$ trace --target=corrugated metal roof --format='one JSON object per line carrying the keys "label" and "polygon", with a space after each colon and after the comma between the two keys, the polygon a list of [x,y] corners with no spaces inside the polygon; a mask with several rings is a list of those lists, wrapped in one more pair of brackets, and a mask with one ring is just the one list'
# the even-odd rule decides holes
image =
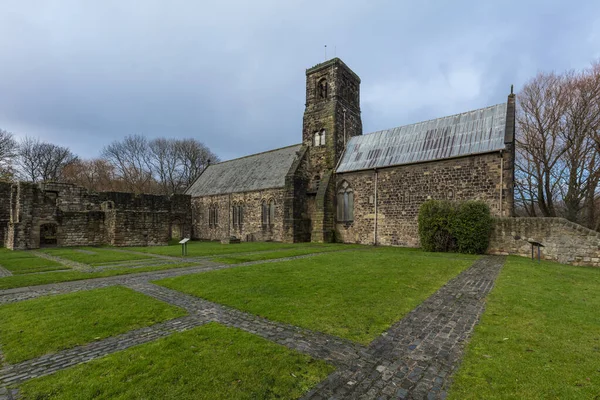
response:
{"label": "corrugated metal roof", "polygon": [[498,151],[505,148],[504,140],[507,104],[503,103],[485,108],[445,117],[368,134],[351,138],[338,168],[336,172],[345,172],[429,161],[487,152]]}
{"label": "corrugated metal roof", "polygon": [[296,153],[300,150],[301,145],[294,145],[223,162],[210,165],[188,189],[186,193],[194,197],[219,194],[240,192],[283,187],[285,183],[285,177],[296,157]]}

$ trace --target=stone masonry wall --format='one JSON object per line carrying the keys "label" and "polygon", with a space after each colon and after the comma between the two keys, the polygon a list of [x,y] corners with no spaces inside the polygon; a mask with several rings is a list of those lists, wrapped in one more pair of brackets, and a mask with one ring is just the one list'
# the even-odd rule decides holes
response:
{"label": "stone masonry wall", "polygon": [[[486,154],[419,164],[394,167],[379,170],[377,180],[377,244],[415,247],[419,246],[417,217],[420,205],[429,199],[470,200],[482,200],[488,204],[493,215],[500,216],[501,166],[500,153]],[[350,223],[336,223],[337,236],[344,242],[351,243],[373,244],[375,239],[375,172],[371,170],[337,175],[337,188],[345,179],[354,191],[354,221]],[[508,207],[505,200],[501,208]]]}
{"label": "stone masonry wall", "polygon": [[10,207],[11,187],[11,183],[0,182],[0,245],[4,245],[6,236],[8,232],[8,227],[10,220]]}
{"label": "stone masonry wall", "polygon": [[[284,219],[284,207],[285,189],[279,188],[246,192],[198,197],[192,198],[193,230],[193,238],[204,240],[221,240],[233,236],[244,241],[283,241],[284,237],[283,223]],[[275,202],[275,222],[269,226],[262,226],[262,201],[268,201],[273,198]],[[243,221],[241,227],[233,225],[232,208],[234,203],[243,205]],[[209,226],[209,210],[212,205],[218,207],[218,224],[214,227]]]}
{"label": "stone masonry wall", "polygon": [[10,220],[4,244],[9,249],[25,249],[40,248],[43,226],[53,226],[56,232],[56,246],[102,245],[109,244],[120,246],[133,245],[153,245],[166,244],[175,230],[179,236],[189,237],[191,233],[191,211],[190,196],[185,195],[163,196],[112,192],[92,193],[84,188],[69,184],[51,183],[36,184],[21,182],[11,185],[10,206]]}
{"label": "stone masonry wall", "polygon": [[531,258],[531,246],[528,240],[536,241],[543,244],[541,255],[543,259],[574,265],[580,265],[600,267],[600,233],[587,228],[562,218],[497,218],[492,232],[488,254],[513,254]]}

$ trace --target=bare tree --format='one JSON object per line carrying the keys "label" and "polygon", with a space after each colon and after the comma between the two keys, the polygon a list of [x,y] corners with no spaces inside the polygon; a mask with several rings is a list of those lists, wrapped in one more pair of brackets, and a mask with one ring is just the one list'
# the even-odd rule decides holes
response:
{"label": "bare tree", "polygon": [[114,167],[110,163],[103,159],[98,158],[89,160],[79,160],[67,167],[64,171],[65,181],[84,187],[91,191],[119,191],[126,190],[122,181],[116,176]]}
{"label": "bare tree", "polygon": [[528,216],[562,216],[597,230],[600,224],[597,220],[598,194],[600,176],[600,64],[596,63],[592,67],[579,72],[571,71],[561,74],[541,73],[527,83],[518,97],[519,105],[517,116],[517,140],[516,184],[517,202]]}
{"label": "bare tree", "polygon": [[13,161],[16,155],[17,151],[17,143],[14,138],[12,133],[4,130],[0,129],[0,180],[7,180],[12,178],[13,172]]}
{"label": "bare tree", "polygon": [[191,185],[204,170],[210,162],[214,163],[219,161],[218,156],[202,143],[194,139],[184,139],[177,142],[178,153],[181,160],[182,168],[181,181],[182,187],[182,191]]}
{"label": "bare tree", "polygon": [[152,166],[150,158],[148,142],[144,136],[140,135],[129,135],[121,141],[116,141],[105,147],[102,153],[103,157],[114,167],[118,177],[123,180],[127,191],[139,193],[149,193],[153,192],[154,181],[152,175]]}
{"label": "bare tree", "polygon": [[66,167],[75,162],[78,158],[68,148],[41,141],[36,138],[26,137],[19,142],[17,160],[20,168],[19,172],[22,179],[28,180],[32,182],[37,182],[54,181],[59,182],[63,180],[63,172]]}
{"label": "bare tree", "polygon": [[[563,155],[567,150],[561,135],[561,122],[565,112],[567,104],[563,78],[553,73],[549,74],[540,73],[525,86],[519,96],[519,107],[517,113],[518,134],[516,140],[519,151],[516,166],[516,173],[520,178],[516,182],[528,184],[527,188],[518,188],[518,192],[527,192],[542,216],[549,217],[557,216],[556,205],[562,171],[556,168]],[[526,180],[522,181],[524,175]]]}

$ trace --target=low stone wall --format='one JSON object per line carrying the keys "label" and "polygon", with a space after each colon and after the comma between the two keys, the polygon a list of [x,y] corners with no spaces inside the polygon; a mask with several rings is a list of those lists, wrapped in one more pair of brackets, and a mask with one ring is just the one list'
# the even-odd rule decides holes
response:
{"label": "low stone wall", "polygon": [[594,231],[562,218],[497,218],[492,232],[488,254],[511,254],[531,257],[531,246],[528,240],[533,240],[541,243],[545,246],[542,250],[542,258],[567,264],[600,267],[600,232]]}

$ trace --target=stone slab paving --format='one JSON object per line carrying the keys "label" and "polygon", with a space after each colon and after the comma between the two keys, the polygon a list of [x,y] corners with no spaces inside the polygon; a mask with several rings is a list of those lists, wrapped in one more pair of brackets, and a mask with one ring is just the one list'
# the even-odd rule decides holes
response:
{"label": "stone slab paving", "polygon": [[75,270],[84,272],[88,272],[92,270],[92,267],[89,265],[77,262],[67,259],[61,257],[55,256],[39,251],[29,250],[30,253],[38,257],[57,262],[61,264],[65,265]]}
{"label": "stone slab paving", "polygon": [[335,365],[349,367],[362,358],[369,358],[366,347],[344,339],[298,327],[293,325],[277,322],[202,299],[160,286],[145,282],[128,285],[128,287],[147,295],[185,309],[189,312],[199,315],[206,319],[225,325],[241,329],[269,340],[317,358],[330,362]]}
{"label": "stone slab paving", "polygon": [[78,364],[141,344],[147,343],[169,335],[175,332],[181,332],[205,324],[208,320],[193,316],[186,316],[132,331],[126,333],[73,348],[46,355],[19,363],[7,365],[0,370],[0,386],[14,385],[30,379],[51,374],[55,372]]}
{"label": "stone slab paving", "polygon": [[212,265],[55,284],[21,290],[0,291],[0,303],[13,302],[44,295],[86,290],[113,285],[123,285],[145,294],[188,310],[188,316],[31,360],[0,369],[0,400],[7,400],[15,396],[18,392],[3,387],[57,371],[108,354],[213,321],[244,330],[285,346],[337,365],[337,370],[305,396],[306,399],[443,399],[451,382],[450,378],[460,362],[465,346],[484,309],[485,300],[504,262],[504,257],[483,257],[448,283],[367,347],[343,339],[270,320],[149,283],[152,280],[219,269],[308,257],[304,255],[288,258],[229,265]]}
{"label": "stone slab paving", "polygon": [[492,288],[495,280],[504,262],[504,257],[487,256],[479,259],[468,269],[449,282],[380,337],[370,344],[369,353],[376,362],[366,364],[366,368],[339,369],[304,397],[307,399],[445,399],[450,382],[451,375],[456,369],[462,357],[465,346],[485,307],[485,298]]}
{"label": "stone slab paving", "polygon": [[0,304],[3,304],[26,300],[48,295],[60,294],[93,289],[114,285],[126,284],[135,280],[149,281],[181,276],[217,270],[255,265],[269,263],[288,261],[312,257],[319,255],[324,253],[313,253],[309,254],[268,260],[261,260],[235,264],[221,264],[207,260],[202,260],[197,266],[177,268],[158,271],[135,273],[115,276],[74,281],[10,289],[0,290]]}
{"label": "stone slab paving", "polygon": [[0,265],[0,278],[3,277],[13,276],[12,272],[6,269]]}

